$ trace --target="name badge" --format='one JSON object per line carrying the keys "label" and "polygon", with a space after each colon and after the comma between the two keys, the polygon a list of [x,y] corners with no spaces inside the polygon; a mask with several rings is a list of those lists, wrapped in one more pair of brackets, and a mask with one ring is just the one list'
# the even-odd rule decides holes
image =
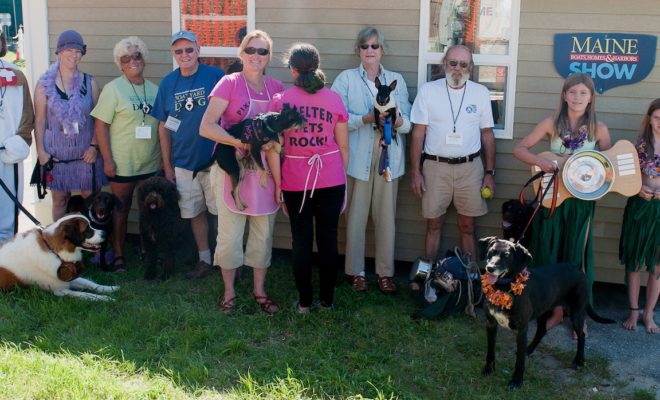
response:
{"label": "name badge", "polygon": [[75,134],[79,134],[79,129],[78,122],[74,121],[69,128],[68,124],[66,124],[62,125],[63,131],[64,134],[69,135]]}
{"label": "name badge", "polygon": [[172,116],[168,116],[164,126],[169,130],[173,132],[177,132],[179,127],[182,121]]}
{"label": "name badge", "polygon": [[463,136],[462,132],[458,131],[453,131],[449,133],[448,134],[446,138],[446,144],[449,145],[453,145],[462,146],[463,144]]}
{"label": "name badge", "polygon": [[145,139],[150,140],[151,138],[151,126],[149,125],[139,125],[141,126],[136,126],[135,131],[135,135],[136,139]]}

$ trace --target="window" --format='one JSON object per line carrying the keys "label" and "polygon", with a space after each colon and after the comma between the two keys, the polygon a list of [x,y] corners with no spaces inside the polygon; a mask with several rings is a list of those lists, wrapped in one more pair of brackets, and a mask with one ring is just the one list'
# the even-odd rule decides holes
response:
{"label": "window", "polygon": [[495,137],[500,138],[513,138],[513,120],[520,0],[420,0],[420,46],[418,87],[425,82],[445,77],[440,64],[448,47],[455,44],[464,44],[472,50],[475,67],[472,72],[471,79],[484,85],[490,90],[493,115],[495,122]]}
{"label": "window", "polygon": [[189,30],[195,33],[201,47],[201,62],[219,66],[226,70],[236,60],[240,43],[246,32],[253,30],[255,25],[254,13],[255,7],[255,0],[172,0],[173,33],[182,30]]}

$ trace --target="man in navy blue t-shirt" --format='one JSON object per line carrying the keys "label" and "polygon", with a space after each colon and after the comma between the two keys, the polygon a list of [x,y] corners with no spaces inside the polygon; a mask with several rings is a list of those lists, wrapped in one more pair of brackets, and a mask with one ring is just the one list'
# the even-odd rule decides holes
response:
{"label": "man in navy blue t-shirt", "polygon": [[220,68],[199,64],[200,48],[194,33],[190,31],[181,31],[172,35],[171,46],[172,54],[179,68],[165,76],[160,85],[152,114],[159,122],[159,134],[165,177],[175,183],[180,194],[179,204],[182,218],[190,219],[193,233],[199,254],[199,261],[194,269],[186,274],[186,278],[200,278],[213,273],[208,237],[209,226],[207,216],[207,211],[217,216],[217,211],[208,169],[199,171],[193,180],[193,172],[207,164],[213,151],[214,142],[199,135],[200,122],[208,104],[208,97],[215,85],[225,74]]}

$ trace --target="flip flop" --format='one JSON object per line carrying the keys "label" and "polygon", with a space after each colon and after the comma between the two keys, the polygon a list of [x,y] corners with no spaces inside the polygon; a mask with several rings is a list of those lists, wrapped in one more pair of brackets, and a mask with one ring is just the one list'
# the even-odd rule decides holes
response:
{"label": "flip flop", "polygon": [[124,257],[122,256],[116,256],[109,265],[110,271],[111,272],[116,272],[118,273],[127,272],[127,268],[128,268]]}

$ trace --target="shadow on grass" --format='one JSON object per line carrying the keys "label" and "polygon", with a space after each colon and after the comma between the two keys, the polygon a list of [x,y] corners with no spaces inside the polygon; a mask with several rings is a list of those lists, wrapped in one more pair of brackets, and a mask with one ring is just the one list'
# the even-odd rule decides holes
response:
{"label": "shadow on grass", "polygon": [[[498,367],[494,375],[485,379],[480,376],[486,344],[483,317],[474,320],[462,315],[439,321],[414,321],[409,317],[415,309],[415,302],[409,292],[403,290],[394,296],[381,295],[373,281],[367,293],[356,293],[342,280],[336,288],[336,310],[301,316],[292,312],[291,305],[297,297],[288,252],[275,252],[267,283],[267,291],[283,309],[273,317],[262,313],[252,297],[252,278],[250,269],[245,267],[237,288],[237,308],[233,315],[222,315],[215,305],[223,290],[219,274],[200,280],[184,280],[182,274],[190,267],[177,264],[179,270],[173,279],[160,283],[144,282],[137,251],[127,252],[127,259],[132,268],[125,274],[108,274],[92,269],[87,276],[101,284],[121,284],[121,290],[113,294],[115,302],[95,303],[66,298],[57,298],[46,292],[33,289],[21,289],[5,294],[0,307],[0,336],[5,343],[18,349],[31,349],[56,357],[74,357],[87,364],[99,359],[109,363],[107,369],[119,382],[134,379],[143,372],[149,377],[145,385],[169,399],[168,390],[178,390],[190,397],[207,397],[222,394],[244,398],[262,398],[267,393],[280,393],[275,398],[307,397],[312,398],[409,398],[424,399],[447,398],[584,398],[589,388],[610,383],[605,361],[588,359],[587,367],[577,372],[569,369],[570,361],[566,356],[543,347],[538,353],[557,361],[553,364],[530,362],[522,390],[512,393],[505,388],[513,365],[513,337],[501,332],[498,344]],[[549,369],[559,371],[565,382],[558,382]],[[175,389],[163,389],[162,378]],[[40,374],[53,375],[47,369]]]}

